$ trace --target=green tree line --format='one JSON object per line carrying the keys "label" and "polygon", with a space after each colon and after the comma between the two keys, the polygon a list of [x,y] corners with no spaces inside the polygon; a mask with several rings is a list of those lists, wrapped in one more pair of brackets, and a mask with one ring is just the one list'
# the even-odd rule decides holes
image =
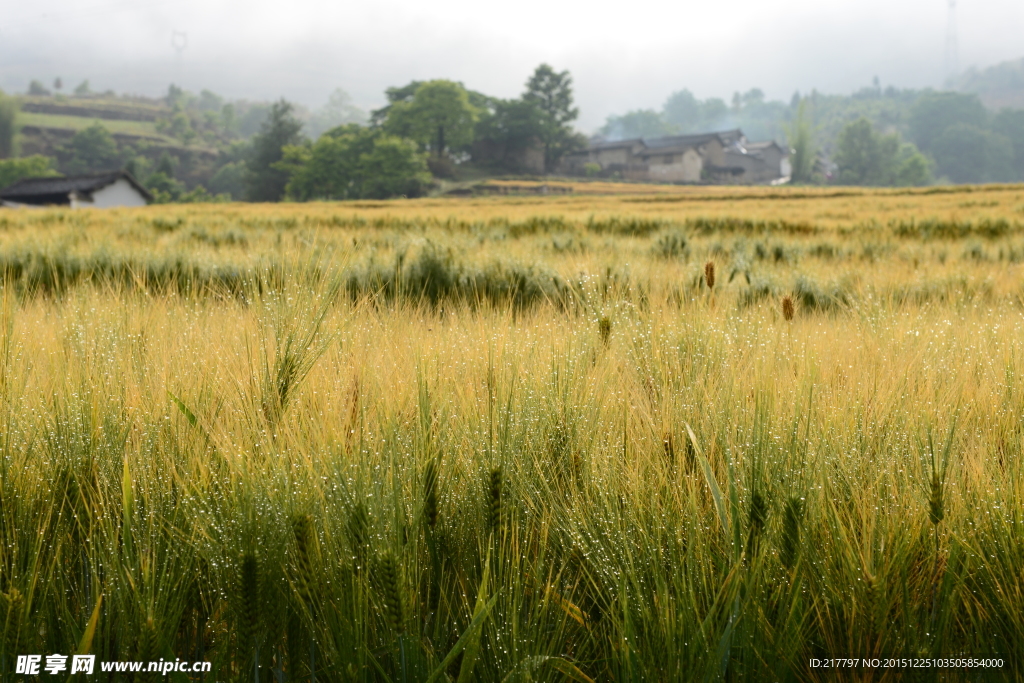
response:
{"label": "green tree line", "polygon": [[[155,123],[158,131],[179,141],[183,147],[155,154],[144,146],[119,143],[101,123],[91,124],[55,150],[53,158],[7,165],[1,176],[11,181],[44,171],[71,174],[126,168],[160,201],[208,201],[212,199],[242,199],[253,201],[410,197],[425,194],[436,178],[454,178],[467,173],[544,173],[555,169],[563,155],[586,146],[586,139],[571,128],[579,113],[574,105],[571,74],[542,63],[531,75],[520,98],[500,99],[470,90],[451,80],[416,81],[386,90],[387,104],[366,119],[342,90],[334,91],[325,109],[313,116],[284,99],[264,107],[246,105],[244,121],[238,117],[239,107],[206,90],[196,96],[172,84],[164,100],[167,113]],[[212,146],[218,150],[215,166],[201,183],[187,187],[182,178],[195,175],[195,156],[189,152],[194,145]],[[16,101],[0,98],[0,146],[6,138],[11,149],[0,147],[3,156],[14,156]],[[250,129],[254,112],[263,118],[249,137],[239,136]],[[49,96],[37,86],[33,96]]]}

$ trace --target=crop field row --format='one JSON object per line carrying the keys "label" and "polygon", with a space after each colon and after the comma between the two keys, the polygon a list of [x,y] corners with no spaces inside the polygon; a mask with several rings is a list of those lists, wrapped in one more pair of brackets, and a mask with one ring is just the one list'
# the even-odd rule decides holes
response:
{"label": "crop field row", "polygon": [[[1018,680],[1024,671],[1024,443],[1024,187],[995,186],[940,192],[733,189],[675,188],[663,195],[516,197],[262,206],[214,205],[99,211],[0,211],[0,623],[4,676],[15,654],[89,651],[103,660],[207,660],[221,681],[795,681],[851,680],[850,673],[807,667],[813,657],[996,657],[998,669],[929,671],[927,680]],[[916,680],[904,670],[855,671],[856,680]]]}

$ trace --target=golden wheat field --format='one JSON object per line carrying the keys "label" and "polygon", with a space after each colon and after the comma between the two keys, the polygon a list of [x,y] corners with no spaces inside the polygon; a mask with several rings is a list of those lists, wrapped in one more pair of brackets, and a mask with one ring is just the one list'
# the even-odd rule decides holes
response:
{"label": "golden wheat field", "polygon": [[591,183],[569,194],[313,204],[156,206],[130,210],[0,210],[0,450],[0,665],[7,681],[25,654],[95,654],[98,662],[210,662],[209,674],[97,671],[97,680],[250,681],[1013,681],[1024,675],[1024,385],[1024,185],[920,189],[682,188]]}

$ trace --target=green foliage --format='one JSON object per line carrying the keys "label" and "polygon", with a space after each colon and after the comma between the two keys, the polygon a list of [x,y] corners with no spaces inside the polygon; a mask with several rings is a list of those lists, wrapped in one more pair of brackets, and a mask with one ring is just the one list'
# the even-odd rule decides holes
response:
{"label": "green foliage", "polygon": [[392,103],[383,129],[391,135],[415,140],[439,159],[445,156],[449,150],[465,147],[472,141],[474,125],[478,115],[477,109],[470,104],[468,93],[462,85],[448,80],[434,80],[422,84],[417,87],[411,101],[405,99]]}
{"label": "green foliage", "polygon": [[30,83],[27,91],[30,96],[49,96],[51,93],[40,81],[33,79]]}
{"label": "green foliage", "polygon": [[175,177],[176,160],[168,152],[164,151],[161,155],[157,164],[154,170],[154,172],[163,174],[169,177]]}
{"label": "green foliage", "polygon": [[74,90],[73,93],[75,96],[82,97],[92,94],[89,81],[88,79],[84,79]]}
{"label": "green foliage", "polygon": [[680,128],[669,123],[663,115],[657,111],[648,109],[649,110],[635,110],[622,115],[610,115],[607,119],[605,125],[598,131],[602,136],[613,139],[647,138],[668,136],[677,133]]}
{"label": "green foliage", "polygon": [[190,119],[183,109],[176,107],[169,118],[158,120],[156,124],[156,129],[160,132],[164,134],[175,138],[183,144],[187,146],[193,142],[197,136]]}
{"label": "green foliage", "polygon": [[244,197],[245,185],[246,166],[244,160],[235,162],[229,162],[220,167],[209,180],[208,185],[211,192],[215,194],[225,194],[235,200],[240,200]]}
{"label": "green foliage", "polygon": [[173,83],[170,83],[167,94],[164,98],[168,106],[172,107],[172,108],[186,105],[191,98],[185,90]]}
{"label": "green foliage", "polygon": [[23,178],[53,176],[59,175],[55,169],[53,159],[40,155],[33,155],[28,157],[0,160],[0,189],[6,187]]}
{"label": "green foliage", "polygon": [[19,107],[15,99],[7,95],[0,89],[0,159],[6,159],[16,155],[15,140],[17,129],[16,124]]}
{"label": "green foliage", "polygon": [[121,154],[113,137],[103,125],[97,122],[75,134],[62,151],[69,159],[62,165],[66,172],[72,174],[104,171],[120,168],[122,161]]}
{"label": "green foliage", "polygon": [[1006,182],[1012,180],[1014,175],[1014,148],[1011,142],[1003,136],[969,123],[954,123],[943,130],[932,142],[930,150],[936,161],[939,173],[947,176],[954,182],[960,183],[973,182]]}
{"label": "green foliage", "polygon": [[688,89],[676,92],[669,96],[663,106],[662,116],[666,124],[672,127],[674,132],[683,133],[696,133],[711,130],[725,120],[728,113],[728,107],[724,101],[718,98],[710,98],[703,101],[698,100]]}
{"label": "green foliage", "polygon": [[426,161],[418,151],[413,142],[387,135],[376,138],[371,151],[360,155],[356,173],[362,178],[361,189],[361,197],[382,199],[397,196],[416,197],[423,193],[431,179],[427,170]]}
{"label": "green foliage", "polygon": [[386,134],[379,130],[363,128],[357,124],[349,124],[328,131],[312,146],[293,146],[285,148],[284,159],[277,167],[287,170],[291,176],[286,190],[289,197],[300,200],[321,199],[383,198],[395,196],[419,196],[430,182],[425,156],[418,151],[414,142]]}
{"label": "green foliage", "polygon": [[559,306],[569,306],[574,300],[572,288],[565,282],[543,269],[516,263],[493,262],[482,267],[462,262],[450,251],[429,242],[412,257],[401,252],[391,265],[372,263],[350,269],[344,274],[346,291],[354,301],[372,296],[377,301],[398,303],[404,301],[423,303],[434,309],[457,305],[477,306],[487,304],[503,308],[524,309],[547,302]]}
{"label": "green foliage", "polygon": [[792,114],[792,108],[781,102],[766,100],[762,90],[755,88],[743,94],[735,93],[731,108],[720,98],[710,98],[703,101],[699,100],[688,90],[677,91],[668,98],[660,112],[652,110],[635,110],[622,115],[610,115],[598,133],[612,139],[626,139],[636,137],[657,137],[722,130],[730,128],[741,128],[750,140],[783,139],[784,123]]}
{"label": "green foliage", "polygon": [[352,103],[352,99],[347,92],[340,88],[336,88],[331,94],[326,105],[321,109],[313,114],[307,124],[307,130],[310,137],[315,140],[319,138],[326,131],[348,123],[357,123],[362,124],[366,123],[366,114]]}
{"label": "green foliage", "polygon": [[200,92],[197,104],[198,110],[208,112],[217,112],[223,109],[224,103],[223,98],[209,90],[205,89]]}
{"label": "green foliage", "polygon": [[839,169],[839,182],[850,185],[901,186],[926,184],[931,181],[927,162],[912,144],[901,142],[898,134],[881,135],[875,131],[869,121],[863,117],[845,126],[839,137],[835,159]]}
{"label": "green foliage", "polygon": [[816,155],[816,149],[814,144],[812,127],[809,119],[808,104],[807,100],[802,100],[798,106],[796,117],[790,126],[787,135],[789,146],[793,150],[790,160],[792,171],[791,179],[793,183],[807,183],[814,182]]}
{"label": "green foliage", "polygon": [[149,176],[152,165],[149,159],[144,156],[139,155],[131,158],[124,164],[124,171],[128,173],[137,180],[145,178]]}
{"label": "green foliage", "polygon": [[156,171],[145,180],[145,188],[153,195],[154,203],[169,203],[178,200],[185,191],[184,185],[177,180],[171,175],[163,171]]}
{"label": "green foliage", "polygon": [[549,64],[540,64],[527,81],[522,99],[535,105],[541,113],[541,139],[545,152],[545,170],[553,170],[564,155],[585,147],[587,140],[573,131],[571,123],[577,119],[580,110],[573,106],[572,79],[568,71],[556,72]]}
{"label": "green foliage", "polygon": [[793,114],[792,108],[783,102],[766,100],[763,92],[756,87],[744,93],[735,93],[728,117],[718,122],[714,127],[718,129],[729,128],[741,128],[750,140],[781,140],[785,138],[784,122]]}
{"label": "green foliage", "polygon": [[371,125],[375,127],[383,125],[388,118],[390,114],[392,106],[398,103],[410,103],[419,87],[423,84],[423,81],[414,80],[404,86],[399,87],[395,86],[386,88],[385,95],[389,104],[382,108],[371,112],[370,121]]}
{"label": "green foliage", "polygon": [[930,152],[934,144],[946,129],[955,124],[963,124],[983,128],[987,126],[987,113],[978,96],[951,92],[938,92],[926,91],[916,100],[910,111],[909,122],[910,138],[918,147],[926,152]]}
{"label": "green foliage", "polygon": [[992,127],[993,132],[1007,139],[1012,146],[1013,154],[1013,167],[1014,177],[1018,180],[1024,180],[1024,110],[1003,108],[994,118]]}
{"label": "green foliage", "polygon": [[[485,150],[481,149],[481,157],[491,162],[496,166],[515,172],[524,170],[521,166],[523,155],[527,150],[541,141],[544,133],[544,118],[536,103],[522,99],[513,99],[507,100],[495,99],[490,102],[488,107],[483,109],[476,127],[475,137],[478,144],[493,147]],[[476,150],[473,159],[477,160]]]}
{"label": "green foliage", "polygon": [[273,105],[268,117],[253,140],[252,154],[247,163],[245,179],[246,191],[246,198],[252,201],[278,201],[283,197],[289,178],[289,172],[276,165],[282,161],[285,147],[297,145],[302,139],[302,123],[295,118],[292,105],[283,99]]}

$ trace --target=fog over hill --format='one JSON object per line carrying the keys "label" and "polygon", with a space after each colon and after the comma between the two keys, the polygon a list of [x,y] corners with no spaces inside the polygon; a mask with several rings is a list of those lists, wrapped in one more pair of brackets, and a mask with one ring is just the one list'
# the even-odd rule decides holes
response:
{"label": "fog over hill", "polygon": [[[23,92],[32,78],[48,83],[60,75],[68,90],[87,77],[94,89],[158,95],[173,81],[194,92],[207,88],[232,98],[271,99],[283,96],[312,108],[320,107],[335,88],[342,87],[366,110],[382,104],[384,88],[417,79],[452,78],[471,88],[503,97],[518,96],[529,73],[541,61],[572,72],[580,111],[579,130],[593,131],[609,114],[634,108],[659,107],[670,93],[685,87],[700,96],[730,98],[734,92],[760,87],[770,99],[788,100],[794,91],[850,92],[879,78],[883,85],[918,88],[943,84],[947,6],[942,0],[839,0],[826,5],[810,0],[665,3],[648,0],[628,5],[587,5],[530,0],[514,5],[483,6],[463,0],[444,0],[428,5],[402,0],[356,5],[304,0],[284,6],[260,0],[242,5],[221,0],[98,1],[88,7],[70,0],[46,0],[36,3],[9,3],[0,19],[0,89]],[[983,67],[1020,56],[1019,37],[1024,31],[1024,5],[1016,0],[968,0],[957,8],[960,65]],[[172,31],[182,32],[179,54],[172,46]]]}

